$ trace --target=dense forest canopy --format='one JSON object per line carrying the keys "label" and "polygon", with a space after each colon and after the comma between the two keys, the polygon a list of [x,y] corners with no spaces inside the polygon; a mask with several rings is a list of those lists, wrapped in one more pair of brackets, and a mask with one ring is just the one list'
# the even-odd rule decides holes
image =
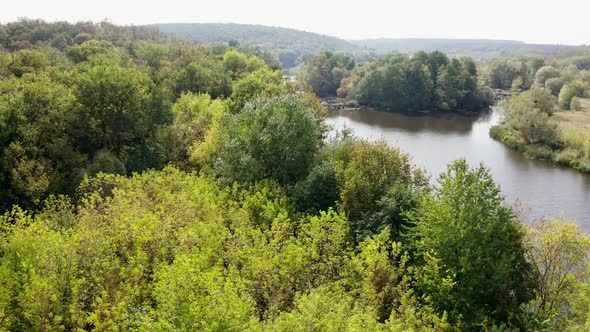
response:
{"label": "dense forest canopy", "polygon": [[309,86],[313,90],[315,94],[321,97],[332,96],[336,95],[338,88],[340,87],[341,81],[350,76],[350,72],[355,68],[355,60],[351,57],[346,55],[334,53],[329,51],[325,51],[312,56],[303,64],[298,73],[298,78]]}
{"label": "dense forest canopy", "polygon": [[[547,219],[528,226],[520,221],[526,217],[505,203],[500,189],[483,165],[473,168],[461,159],[450,164],[433,187],[424,171],[412,164],[411,156],[382,142],[361,141],[345,130],[327,139],[326,111],[314,93],[305,93],[284,80],[275,63],[255,49],[226,45],[198,44],[160,38],[160,34],[130,34],[133,28],[89,23],[84,40],[76,38],[85,24],[67,24],[25,20],[0,26],[3,49],[0,56],[0,331],[439,331],[520,330],[581,331],[590,329],[590,238],[568,221]],[[452,59],[437,51],[409,56],[393,55],[358,66],[352,57],[328,53],[319,54],[316,64],[325,67],[330,90],[350,74],[351,94],[359,96],[388,88],[411,110],[430,105],[467,108],[477,95],[476,63],[469,58]],[[511,110],[527,109],[529,98],[542,101],[538,111],[548,117],[553,96],[544,88],[511,101]],[[382,92],[375,101],[384,107],[397,105]],[[580,91],[568,81],[565,98]],[[547,70],[545,84],[556,77]]]}
{"label": "dense forest canopy", "polygon": [[476,62],[469,57],[450,58],[441,52],[436,51],[431,53],[419,52],[412,56],[393,54],[355,66],[355,62],[351,57],[325,52],[317,54],[304,63],[301,69],[300,78],[320,96],[336,96],[352,100],[360,104],[384,110],[413,112],[422,111],[478,111],[490,104],[489,97],[479,83]]}
{"label": "dense forest canopy", "polygon": [[[131,28],[121,28],[106,24],[46,24],[39,21],[21,21],[0,27],[6,32],[4,42],[12,52],[0,52],[0,92],[0,122],[1,206],[5,209],[16,203],[30,208],[52,193],[72,193],[85,174],[92,175],[104,171],[121,174],[129,174],[151,168],[159,168],[169,162],[187,155],[187,151],[173,151],[190,147],[175,144],[176,135],[190,135],[181,139],[188,145],[192,145],[195,139],[203,139],[207,128],[198,128],[212,120],[199,118],[197,110],[190,120],[196,121],[192,128],[171,130],[176,121],[187,120],[177,116],[174,111],[182,107],[175,101],[184,102],[188,97],[197,100],[232,96],[242,106],[252,98],[268,95],[287,90],[280,79],[271,82],[267,77],[280,77],[280,72],[275,72],[276,64],[227,46],[192,45],[182,42],[158,43],[137,39],[130,32]],[[76,37],[82,26],[89,40],[81,42]],[[51,40],[68,40],[61,48],[52,47]],[[217,111],[223,113],[227,104],[222,102]],[[260,86],[259,82],[270,83],[277,88]],[[28,49],[19,49],[26,44]],[[191,126],[186,121],[182,126]]]}
{"label": "dense forest canopy", "polygon": [[108,41],[118,46],[122,46],[124,42],[128,41],[137,40],[160,42],[164,41],[166,37],[156,29],[149,27],[123,26],[119,26],[106,22],[97,23],[87,22],[79,22],[74,24],[67,22],[58,22],[49,24],[41,20],[23,19],[18,21],[0,25],[0,47],[7,50],[17,50],[43,46],[49,46],[62,50],[69,46],[78,45],[90,40],[101,40]]}

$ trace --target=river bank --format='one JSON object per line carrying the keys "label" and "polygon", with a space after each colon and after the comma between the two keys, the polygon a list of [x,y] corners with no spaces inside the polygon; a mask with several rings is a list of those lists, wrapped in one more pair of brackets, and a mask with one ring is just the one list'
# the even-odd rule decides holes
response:
{"label": "river bank", "polygon": [[517,131],[503,123],[497,125],[490,128],[490,135],[493,139],[497,140],[510,147],[517,150],[527,158],[541,160],[547,160],[559,165],[570,167],[585,173],[590,173],[590,110],[582,110],[578,111],[563,111],[557,112],[552,116],[550,120],[557,128],[557,146],[549,146],[545,144],[528,144],[522,139]]}
{"label": "river bank", "polygon": [[[422,115],[445,114],[455,114],[471,116],[476,115],[488,110],[488,108],[477,111],[460,110],[460,109],[450,111],[438,110],[430,110],[408,111],[402,112],[398,111],[394,112],[381,110],[370,106],[361,105],[355,100],[347,100],[342,98],[330,97],[321,98],[322,102],[322,105],[330,111],[374,111],[412,115]],[[493,98],[496,103],[506,97],[494,94]]]}
{"label": "river bank", "polygon": [[568,167],[557,167],[553,162],[534,160],[526,157],[520,152],[490,137],[489,132],[491,127],[498,124],[502,119],[503,110],[501,106],[493,106],[492,111],[471,116],[465,116],[457,114],[437,114],[417,116],[390,112],[337,110],[329,112],[327,123],[335,133],[345,128],[352,130],[354,136],[372,141],[381,140],[410,154],[414,165],[423,169],[430,175],[432,184],[436,186],[438,176],[445,171],[448,164],[457,159],[465,159],[473,167],[481,163],[490,169],[494,179],[501,187],[508,205],[517,204],[530,213],[530,217],[535,219],[563,214],[564,218],[578,222],[584,231],[590,232],[590,192],[590,176]]}
{"label": "river bank", "polygon": [[[494,139],[519,152],[529,159],[549,161],[562,166],[569,167],[585,173],[590,173],[590,108],[578,111],[563,111],[555,113],[551,120],[557,126],[559,135],[558,140],[558,146],[550,146],[542,144],[526,144],[516,131],[511,128],[500,123],[490,128],[489,135]],[[337,111],[355,112],[360,111],[380,111],[372,107],[361,105],[354,100],[347,100],[333,97],[322,99],[322,105],[332,112]],[[462,110],[444,111],[436,111],[425,110],[410,112],[396,112],[402,114],[424,116],[446,114],[454,114],[468,116],[472,116],[482,113]],[[491,91],[492,98],[496,105],[518,93],[510,91],[496,89]]]}

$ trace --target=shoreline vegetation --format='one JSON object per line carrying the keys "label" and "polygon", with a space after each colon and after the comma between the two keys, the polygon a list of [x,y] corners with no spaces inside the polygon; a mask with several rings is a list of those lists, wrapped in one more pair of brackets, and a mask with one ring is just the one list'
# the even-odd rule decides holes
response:
{"label": "shoreline vegetation", "polygon": [[[492,105],[476,110],[450,110],[446,111],[440,110],[431,110],[427,109],[418,111],[397,111],[396,113],[411,115],[430,115],[443,113],[452,114],[456,114],[468,116],[476,115],[486,111],[493,105],[497,104],[518,93],[517,92],[506,90],[494,89],[490,91],[491,95]],[[377,107],[373,107],[365,105],[361,105],[355,100],[349,100],[345,98],[333,97],[323,97],[321,100],[322,105],[331,111],[341,110],[352,111],[363,111],[388,112],[382,110]]]}
{"label": "shoreline vegetation", "polygon": [[333,97],[321,98],[321,104],[330,111],[341,111],[339,110],[358,112],[367,111],[376,112],[397,113],[412,116],[427,116],[432,115],[453,114],[457,114],[467,116],[471,116],[479,114],[489,109],[490,108],[483,108],[479,110],[467,111],[469,110],[456,110],[450,111],[432,110],[410,111],[385,111],[378,108],[364,105],[360,105],[355,101],[347,101],[343,99]]}
{"label": "shoreline vegetation", "polygon": [[[467,57],[450,58],[442,52],[435,51],[430,53],[420,52],[412,55],[390,54],[380,58],[357,64],[353,58],[347,55],[325,52],[314,55],[302,65],[298,72],[298,77],[303,84],[321,98],[336,97],[342,100],[348,108],[367,107],[394,112],[420,113],[431,112],[476,112],[492,104],[494,100],[492,90],[480,84],[477,65],[473,58]],[[340,102],[335,102],[334,106],[338,107]]]}
{"label": "shoreline vegetation", "polygon": [[520,152],[529,159],[550,161],[558,165],[572,168],[585,173],[590,173],[590,99],[582,98],[577,98],[572,101],[573,110],[565,111],[557,111],[550,116],[540,113],[536,114],[536,119],[528,119],[513,115],[515,106],[511,106],[509,101],[505,105],[505,119],[499,124],[490,128],[490,137]]}

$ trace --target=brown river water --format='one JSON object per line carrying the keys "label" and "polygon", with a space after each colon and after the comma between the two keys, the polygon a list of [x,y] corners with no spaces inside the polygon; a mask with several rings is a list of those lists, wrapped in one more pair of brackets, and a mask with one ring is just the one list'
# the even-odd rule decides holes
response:
{"label": "brown river water", "polygon": [[392,146],[397,147],[411,155],[414,164],[426,170],[435,184],[439,174],[445,170],[447,165],[454,160],[464,158],[472,167],[482,163],[490,169],[496,183],[500,185],[509,205],[515,204],[527,211],[526,215],[531,219],[555,216],[562,216],[579,224],[584,231],[590,233],[590,175],[548,162],[528,159],[518,152],[507,147],[489,137],[489,128],[501,120],[502,110],[499,106],[482,114],[470,116],[452,114],[411,116],[403,114],[373,111],[357,111],[339,110],[330,112],[327,123],[331,125],[334,131],[349,127],[356,137],[372,140],[382,139]]}

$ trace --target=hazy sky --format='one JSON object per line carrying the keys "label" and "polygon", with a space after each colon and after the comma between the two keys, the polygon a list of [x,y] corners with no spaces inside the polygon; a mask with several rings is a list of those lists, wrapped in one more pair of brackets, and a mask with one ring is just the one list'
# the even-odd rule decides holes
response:
{"label": "hazy sky", "polygon": [[272,0],[161,0],[157,1],[147,0],[4,0],[0,8],[0,22],[14,21],[20,17],[41,18],[48,21],[65,20],[73,22],[81,20],[99,21],[107,19],[116,24],[140,24],[181,22],[185,23],[226,22],[258,24],[293,28],[351,39],[389,37],[399,38],[416,37],[513,39],[534,43],[590,44],[590,0],[406,0],[402,1],[368,0],[355,1],[295,0],[290,1]]}

